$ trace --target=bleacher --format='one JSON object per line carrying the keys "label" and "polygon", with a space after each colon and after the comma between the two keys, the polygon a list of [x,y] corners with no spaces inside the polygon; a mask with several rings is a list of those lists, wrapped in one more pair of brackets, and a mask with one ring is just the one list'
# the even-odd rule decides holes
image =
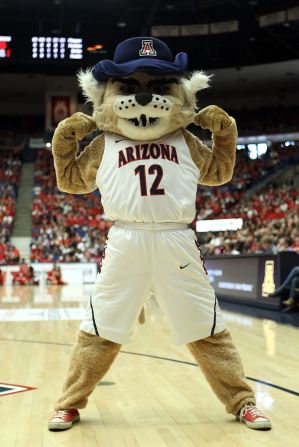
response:
{"label": "bleacher", "polygon": [[[200,234],[199,239],[203,253],[207,255],[233,254],[270,253],[274,254],[280,251],[287,250],[299,252],[299,207],[298,186],[294,185],[294,178],[290,177],[281,185],[278,175],[277,181],[273,184],[268,180],[276,171],[282,175],[286,170],[296,166],[299,162],[299,143],[290,145],[280,144],[274,144],[264,156],[255,160],[251,160],[244,151],[238,153],[235,171],[232,181],[228,184],[220,187],[206,188],[200,187],[197,199],[197,219],[207,218],[214,219],[242,218],[244,223],[242,230]],[[262,190],[258,188],[259,183],[263,185]]]}
{"label": "bleacher", "polygon": [[106,220],[98,193],[76,196],[59,192],[56,187],[56,179],[51,151],[40,150],[37,157],[35,173],[32,210],[32,216],[33,222],[30,262],[99,262],[103,251],[107,234],[112,223]]}
{"label": "bleacher", "polygon": [[16,208],[16,202],[20,177],[21,168],[20,151],[19,149],[10,149],[8,150],[0,150],[0,264],[15,263],[19,261],[19,254],[18,249],[11,244],[11,237]]}

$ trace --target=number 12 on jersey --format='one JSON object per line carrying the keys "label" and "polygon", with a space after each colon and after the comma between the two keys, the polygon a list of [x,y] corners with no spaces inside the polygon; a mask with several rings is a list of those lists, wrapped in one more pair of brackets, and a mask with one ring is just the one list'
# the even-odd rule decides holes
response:
{"label": "number 12 on jersey", "polygon": [[[139,175],[140,189],[141,196],[156,195],[164,195],[166,191],[162,188],[158,188],[163,177],[163,170],[161,166],[157,164],[153,164],[148,169],[148,174],[146,171],[146,165],[140,165],[135,168],[135,176]],[[147,175],[155,175],[154,179],[148,193],[147,184]]]}

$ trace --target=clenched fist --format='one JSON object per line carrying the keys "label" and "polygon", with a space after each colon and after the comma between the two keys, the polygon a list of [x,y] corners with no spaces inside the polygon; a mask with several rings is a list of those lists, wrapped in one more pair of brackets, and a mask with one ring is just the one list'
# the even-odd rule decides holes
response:
{"label": "clenched fist", "polygon": [[212,133],[217,132],[227,127],[231,124],[231,119],[225,111],[219,107],[215,105],[211,105],[201,110],[195,115],[194,122],[195,124],[200,126],[204,129],[209,129]]}
{"label": "clenched fist", "polygon": [[77,112],[70,117],[60,122],[57,130],[61,132],[64,136],[68,138],[73,136],[78,140],[82,140],[85,136],[91,132],[96,130],[96,126],[95,121],[91,117],[80,112]]}

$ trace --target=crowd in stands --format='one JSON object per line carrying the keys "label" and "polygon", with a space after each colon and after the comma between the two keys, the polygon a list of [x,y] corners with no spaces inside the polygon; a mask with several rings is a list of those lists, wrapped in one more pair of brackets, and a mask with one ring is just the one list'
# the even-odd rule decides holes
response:
{"label": "crowd in stands", "polygon": [[267,186],[265,191],[254,195],[249,199],[243,199],[235,206],[231,209],[221,213],[218,217],[223,218],[231,218],[242,217],[244,223],[243,228],[237,231],[228,231],[216,233],[205,233],[198,236],[204,256],[210,255],[231,254],[233,255],[258,253],[275,254],[281,251],[293,251],[299,253],[299,200],[298,189],[291,185],[275,186]]}
{"label": "crowd in stands", "polygon": [[[298,207],[295,191],[291,186],[282,188],[267,188],[266,193],[256,195],[248,201],[243,198],[244,192],[261,180],[294,160],[299,155],[299,147],[281,148],[275,144],[264,156],[255,160],[250,159],[246,150],[238,151],[235,173],[232,182],[220,187],[199,187],[197,198],[197,219],[207,218],[244,217],[245,227],[238,232],[218,235],[207,234],[202,238],[203,252],[207,255],[233,253],[233,254],[258,252],[267,248],[269,241],[269,233],[273,237],[273,251],[282,249],[282,238],[288,235],[292,238],[289,249],[296,249],[296,223]],[[94,261],[98,263],[104,248],[106,237],[112,223],[106,220],[98,194],[76,195],[63,194],[56,189],[56,182],[51,153],[47,151],[39,151],[36,164],[33,209],[33,224],[30,262],[85,262]],[[275,221],[275,231],[271,228]],[[295,215],[290,220],[290,214]]]}
{"label": "crowd in stands", "polygon": [[204,256],[225,254],[275,253],[286,250],[299,252],[299,196],[296,188],[292,184],[292,180],[286,185],[281,186],[268,184],[262,192],[253,194],[251,198],[246,198],[245,191],[249,188],[256,185],[259,181],[276,172],[284,166],[299,164],[299,144],[287,145],[276,143],[263,157],[251,161],[245,151],[239,151],[233,178],[231,182],[220,187],[210,188],[200,188],[197,198],[197,219],[208,218],[243,218],[244,225],[241,230],[232,232],[208,233],[198,235]]}
{"label": "crowd in stands", "polygon": [[30,262],[88,262],[92,261],[99,262],[103,251],[107,234],[113,222],[106,221],[98,193],[92,194],[75,196],[59,192],[56,188],[56,181],[51,152],[41,150],[38,154],[36,165],[34,194],[32,210],[33,223]]}
{"label": "crowd in stands", "polygon": [[21,167],[20,154],[20,150],[16,149],[12,150],[0,150],[0,264],[19,262],[19,254],[18,249],[11,244],[10,240],[14,218],[16,210],[16,201],[20,177]]}
{"label": "crowd in stands", "polygon": [[197,214],[197,219],[214,218],[219,218],[224,215],[236,204],[240,201],[245,191],[252,187],[258,182],[264,179],[268,176],[289,165],[299,162],[299,145],[289,146],[281,148],[279,143],[271,146],[265,155],[254,160],[250,160],[247,149],[243,149],[237,152],[237,158],[232,181],[224,185],[215,187],[207,187],[199,186],[196,202]]}
{"label": "crowd in stands", "polygon": [[0,239],[0,265],[9,264],[15,264],[19,263],[20,259],[20,253],[17,247],[16,247],[12,244],[9,242],[1,241]]}

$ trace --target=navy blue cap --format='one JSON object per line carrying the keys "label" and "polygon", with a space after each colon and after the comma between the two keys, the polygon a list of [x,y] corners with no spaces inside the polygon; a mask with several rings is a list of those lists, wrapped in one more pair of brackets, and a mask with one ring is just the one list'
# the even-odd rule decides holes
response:
{"label": "navy blue cap", "polygon": [[166,43],[158,39],[151,37],[133,37],[125,40],[117,45],[112,61],[107,59],[100,61],[93,67],[92,72],[94,78],[100,82],[106,81],[110,78],[127,76],[137,71],[143,71],[159,75],[164,75],[168,74],[179,75],[187,71],[188,67],[188,57],[186,53],[182,52],[178,53],[175,58]]}

